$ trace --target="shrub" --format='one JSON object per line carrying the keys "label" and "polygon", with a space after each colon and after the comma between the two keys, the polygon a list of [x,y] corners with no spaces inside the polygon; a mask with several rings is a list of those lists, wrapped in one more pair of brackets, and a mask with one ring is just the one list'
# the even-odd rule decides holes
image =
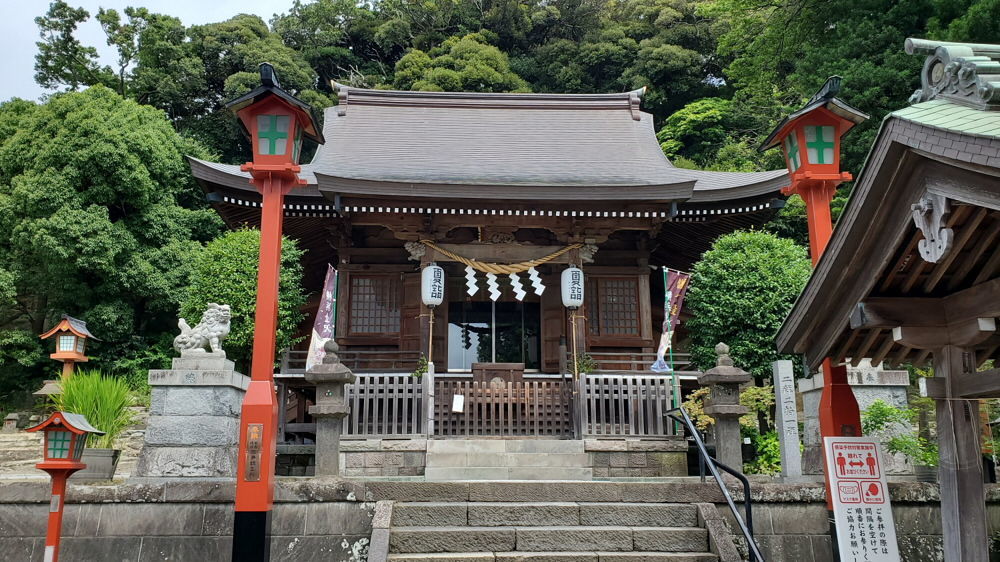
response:
{"label": "shrub", "polygon": [[686,323],[691,339],[690,349],[693,361],[702,369],[712,368],[716,362],[715,345],[721,342],[726,343],[736,365],[750,372],[759,380],[769,379],[771,375],[771,362],[781,359],[798,359],[798,357],[777,354],[773,338],[812,272],[806,249],[791,241],[761,231],[740,231],[719,238],[694,267],[686,304],[693,318]]}
{"label": "shrub", "polygon": [[97,448],[112,448],[115,440],[133,420],[129,407],[132,403],[131,391],[126,381],[122,379],[104,376],[99,370],[86,371],[82,370],[69,377],[61,378],[62,392],[53,399],[57,410],[84,415],[92,426],[105,432],[105,435],[92,437],[89,446]]}
{"label": "shrub", "polygon": [[902,454],[914,464],[929,466],[936,466],[938,462],[938,452],[936,444],[918,435],[912,424],[918,412],[910,408],[897,408],[881,400],[876,400],[866,409],[862,413],[862,430],[865,435],[872,435],[884,439],[889,452]]}

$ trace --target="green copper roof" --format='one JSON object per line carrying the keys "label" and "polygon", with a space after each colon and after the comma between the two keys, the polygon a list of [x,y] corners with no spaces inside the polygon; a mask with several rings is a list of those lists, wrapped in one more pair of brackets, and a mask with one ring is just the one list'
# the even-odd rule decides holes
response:
{"label": "green copper roof", "polygon": [[1000,138],[1000,111],[985,111],[971,107],[954,103],[944,99],[936,99],[924,102],[893,112],[890,116],[943,130],[952,131],[958,133],[993,138]]}

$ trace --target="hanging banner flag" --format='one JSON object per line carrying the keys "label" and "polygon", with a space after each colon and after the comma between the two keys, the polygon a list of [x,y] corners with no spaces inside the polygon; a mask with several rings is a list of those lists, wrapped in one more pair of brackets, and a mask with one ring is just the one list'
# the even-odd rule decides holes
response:
{"label": "hanging banner flag", "polygon": [[321,363],[325,354],[325,343],[334,337],[336,319],[338,274],[336,269],[329,265],[325,279],[322,294],[312,330],[306,364],[307,370],[316,365]]}
{"label": "hanging banner flag", "polygon": [[690,280],[690,274],[664,268],[664,284],[665,288],[664,311],[664,318],[661,336],[657,352],[657,359],[650,368],[653,372],[662,373],[673,372],[672,359],[669,365],[665,358],[672,345],[672,338],[674,329],[679,322],[679,315]]}

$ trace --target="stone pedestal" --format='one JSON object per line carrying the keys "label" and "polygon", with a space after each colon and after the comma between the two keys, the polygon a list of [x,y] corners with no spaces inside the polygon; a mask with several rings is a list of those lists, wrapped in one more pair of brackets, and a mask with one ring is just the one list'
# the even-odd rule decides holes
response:
{"label": "stone pedestal", "polygon": [[316,385],[316,403],[309,408],[309,413],[316,421],[315,476],[338,476],[340,468],[339,455],[340,438],[343,426],[343,420],[349,413],[344,391],[345,385],[354,382],[356,378],[349,368],[342,364],[337,353],[339,349],[335,341],[331,340],[325,344],[326,353],[322,363],[306,371],[305,379]]}
{"label": "stone pedestal", "polygon": [[[871,365],[870,359],[862,359],[857,367],[848,366],[847,378],[858,403],[859,409],[863,412],[877,400],[881,400],[893,406],[903,408],[908,406],[907,391],[909,384],[909,373],[904,370],[883,370],[879,367]],[[798,380],[798,387],[802,398],[803,414],[803,437],[804,449],[802,457],[802,469],[804,474],[823,474],[824,467],[822,442],[820,436],[818,413],[823,386],[823,374],[819,373],[811,378]],[[894,455],[886,454],[884,458],[884,469],[887,474],[894,475],[912,474],[912,468],[902,455]]]}
{"label": "stone pedestal", "polygon": [[232,361],[227,360],[224,351],[185,350],[179,358],[173,359],[172,370],[150,370],[149,381],[152,388],[150,414],[144,442],[133,476],[138,477],[178,477],[235,478],[239,438],[238,434],[241,404],[250,378],[237,372]]}
{"label": "stone pedestal", "polygon": [[721,343],[716,346],[717,366],[704,372],[698,379],[699,384],[710,387],[710,393],[705,402],[704,412],[715,419],[714,428],[717,460],[734,470],[742,471],[742,442],[739,418],[750,410],[740,404],[740,386],[751,380],[751,375],[735,366],[728,354],[729,350],[727,345]]}

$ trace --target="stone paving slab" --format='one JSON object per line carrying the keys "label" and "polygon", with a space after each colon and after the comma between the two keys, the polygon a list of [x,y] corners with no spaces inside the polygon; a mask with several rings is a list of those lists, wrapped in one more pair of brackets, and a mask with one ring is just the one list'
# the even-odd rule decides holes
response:
{"label": "stone paving slab", "polygon": [[516,527],[517,546],[516,551],[595,551],[599,549],[613,551],[631,551],[633,547],[633,533],[631,528],[606,526],[598,527],[570,526],[538,526],[534,527]]}
{"label": "stone paving slab", "polygon": [[424,553],[482,551],[509,551],[515,549],[515,528],[510,528],[454,526],[455,527],[402,527],[393,530],[390,536],[390,552],[403,553]]}

